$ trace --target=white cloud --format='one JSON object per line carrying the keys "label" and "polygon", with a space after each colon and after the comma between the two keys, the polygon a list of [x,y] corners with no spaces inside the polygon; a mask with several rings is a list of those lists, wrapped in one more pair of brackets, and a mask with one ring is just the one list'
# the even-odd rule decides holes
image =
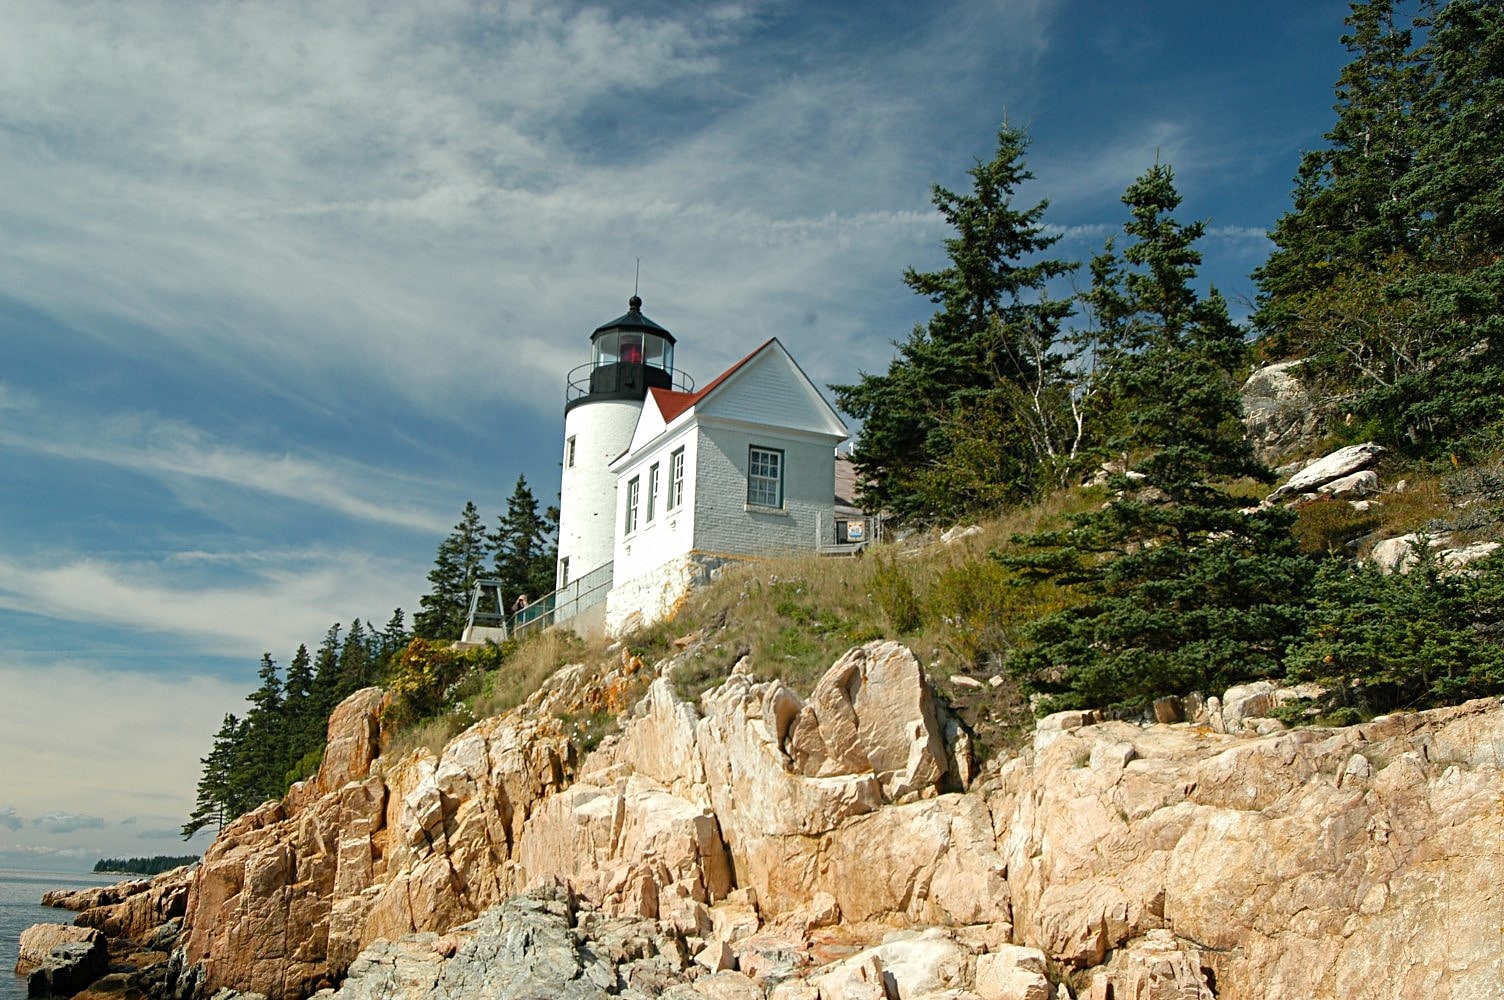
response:
{"label": "white cloud", "polygon": [[[931,157],[936,120],[921,108],[938,83],[1009,52],[1022,66],[1039,53],[1053,4],[961,4],[900,34],[884,30],[885,11],[864,16],[726,4],[643,15],[636,7],[439,3],[416,8],[355,4],[141,4],[111,7],[20,4],[0,45],[0,84],[13,98],[0,122],[1,215],[0,290],[115,344],[129,322],[134,351],[193,358],[208,371],[279,394],[356,382],[380,387],[409,404],[447,413],[503,392],[546,413],[558,406],[559,376],[582,351],[589,325],[627,296],[634,257],[644,257],[648,302],[677,301],[712,319],[692,330],[713,359],[735,358],[749,332],[727,328],[725,317],[761,312],[769,325],[795,329],[810,299],[858,300],[874,273],[891,282],[936,235],[922,185],[914,184],[915,152]],[[820,332],[821,348],[838,338],[869,360],[871,337],[856,319]]]}
{"label": "white cloud", "polygon": [[52,413],[34,402],[15,409],[24,416],[0,427],[0,445],[75,460],[108,464],[168,481],[201,480],[323,507],[349,517],[428,533],[445,534],[451,518],[423,505],[426,485],[397,474],[344,459],[283,453],[272,454],[223,443],[197,428],[141,414],[116,415],[79,422]]}
{"label": "white cloud", "polygon": [[0,808],[0,826],[5,826],[12,830],[18,830],[24,825],[24,821],[19,815],[13,806],[7,805]]}
{"label": "white cloud", "polygon": [[[152,632],[182,637],[202,651],[228,655],[256,655],[256,650],[290,650],[323,632],[333,617],[343,621],[406,605],[415,589],[411,567],[385,563],[378,557],[358,552],[324,552],[317,549],[298,553],[184,554],[182,572],[173,563],[112,562],[95,558],[60,559],[43,556],[23,562],[0,555],[0,607],[74,623],[107,623],[128,629],[139,644]],[[191,569],[201,563],[231,564],[244,581],[205,584]]]}
{"label": "white cloud", "polygon": [[83,829],[100,829],[106,825],[102,817],[69,813],[56,810],[32,819],[32,826],[46,833],[53,834],[61,834]]}

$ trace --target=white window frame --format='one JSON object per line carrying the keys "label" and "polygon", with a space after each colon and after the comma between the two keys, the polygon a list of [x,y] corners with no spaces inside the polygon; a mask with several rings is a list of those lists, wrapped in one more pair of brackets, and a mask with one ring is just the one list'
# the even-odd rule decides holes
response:
{"label": "white window frame", "polygon": [[640,495],[640,478],[633,476],[627,484],[624,529],[624,533],[630,535],[637,529],[638,519],[638,511]]}
{"label": "white window frame", "polygon": [[654,519],[656,511],[656,500],[658,491],[660,475],[660,463],[653,463],[649,468],[645,519],[645,523],[651,523]]}
{"label": "white window frame", "polygon": [[747,506],[782,510],[784,502],[785,451],[751,444],[748,454],[747,475]]}
{"label": "white window frame", "polygon": [[685,449],[681,447],[671,453],[670,460],[669,480],[666,509],[672,511],[681,506],[684,500]]}
{"label": "white window frame", "polygon": [[564,460],[564,466],[566,469],[575,467],[576,453],[576,436],[571,436],[566,439],[566,444]]}

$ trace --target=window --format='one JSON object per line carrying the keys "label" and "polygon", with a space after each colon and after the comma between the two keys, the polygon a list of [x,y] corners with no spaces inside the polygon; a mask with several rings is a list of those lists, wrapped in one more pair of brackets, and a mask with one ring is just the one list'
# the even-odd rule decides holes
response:
{"label": "window", "polygon": [[669,481],[667,501],[667,510],[673,510],[682,505],[684,493],[684,449],[681,447],[672,453],[670,459]]}
{"label": "window", "polygon": [[783,507],[783,451],[752,446],[749,450],[747,501],[748,505],[779,508]]}
{"label": "window", "polygon": [[637,525],[640,488],[639,477],[634,477],[628,482],[626,500],[626,510],[624,528],[625,533],[629,534],[636,530]]}
{"label": "window", "polygon": [[562,589],[569,584],[569,573],[570,557],[566,556],[560,559],[559,566],[559,575],[558,588]]}
{"label": "window", "polygon": [[659,482],[660,465],[655,463],[650,467],[648,480],[646,510],[645,521],[650,522],[654,519]]}
{"label": "window", "polygon": [[565,468],[573,468],[575,464],[576,440],[576,436],[570,436],[566,441],[566,445],[564,459],[564,464]]}

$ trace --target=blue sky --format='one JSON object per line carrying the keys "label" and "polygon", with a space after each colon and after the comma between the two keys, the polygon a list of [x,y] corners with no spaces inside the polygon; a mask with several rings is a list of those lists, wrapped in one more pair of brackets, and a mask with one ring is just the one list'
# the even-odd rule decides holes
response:
{"label": "blue sky", "polygon": [[1184,218],[1208,220],[1205,273],[1242,312],[1301,154],[1329,127],[1345,3],[1303,0],[1199,2],[672,3],[55,3],[0,1],[0,865],[87,867],[99,856],[201,850],[171,837],[191,806],[199,760],[225,712],[242,710],[263,650],[285,664],[300,641],[315,646],[329,624],[416,609],[435,550],[468,499],[494,520],[520,473],[547,503],[556,494],[565,372],[587,359],[589,331],[624,310],[639,257],[644,311],[679,337],[678,366],[704,382],[765,338],[778,335],[818,384],[885,367],[894,342],[931,311],[900,282],[904,266],[937,267],[945,231],[928,200],[932,182],[963,190],[967,166],[990,155],[1003,116],[1031,133],[1029,202],[1048,197],[1060,255],[1085,261],[1122,222],[1121,191],[1157,158],[1175,167]]}

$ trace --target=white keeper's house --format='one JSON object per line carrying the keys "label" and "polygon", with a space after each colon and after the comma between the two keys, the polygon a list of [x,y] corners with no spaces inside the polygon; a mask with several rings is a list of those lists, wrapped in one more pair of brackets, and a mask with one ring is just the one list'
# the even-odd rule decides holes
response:
{"label": "white keeper's house", "polygon": [[675,336],[641,313],[641,300],[634,294],[626,314],[596,329],[591,335],[592,359],[567,377],[556,590],[539,614],[583,633],[618,633],[671,615],[690,589],[731,560],[794,550],[839,551],[864,535],[849,507],[836,505],[836,447],[850,436],[842,420],[776,337],[767,341],[700,389],[675,368]]}

